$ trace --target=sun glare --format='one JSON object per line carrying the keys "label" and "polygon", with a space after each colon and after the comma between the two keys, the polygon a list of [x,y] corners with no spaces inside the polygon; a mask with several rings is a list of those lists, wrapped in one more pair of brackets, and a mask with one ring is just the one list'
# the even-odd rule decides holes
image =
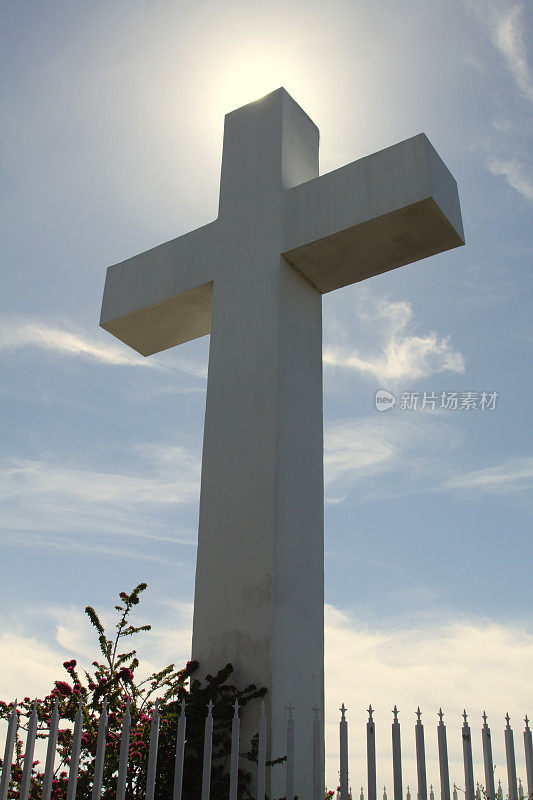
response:
{"label": "sun glare", "polygon": [[218,118],[231,110],[258,99],[282,86],[295,96],[300,98],[310,95],[313,91],[312,84],[306,77],[304,66],[290,51],[280,48],[279,45],[241,48],[229,57],[218,59],[219,69],[211,71],[211,76],[208,86],[209,104],[213,112]]}

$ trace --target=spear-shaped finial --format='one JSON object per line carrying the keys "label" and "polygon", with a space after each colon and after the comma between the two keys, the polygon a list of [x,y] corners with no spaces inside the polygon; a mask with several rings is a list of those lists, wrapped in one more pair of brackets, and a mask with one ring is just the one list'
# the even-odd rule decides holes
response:
{"label": "spear-shaped finial", "polygon": [[467,713],[465,708],[463,711],[462,717],[463,715],[464,723],[463,723],[466,727],[467,723]]}
{"label": "spear-shaped finial", "polygon": [[507,725],[506,726],[507,729],[510,729],[510,717],[508,713],[507,713],[505,717]]}
{"label": "spear-shaped finial", "polygon": [[238,699],[235,699],[234,706],[234,718],[238,718],[239,714],[239,706]]}
{"label": "spear-shaped finial", "polygon": [[367,711],[369,715],[369,722],[373,722],[373,717],[372,717],[374,710],[370,704],[368,709],[367,710]]}
{"label": "spear-shaped finial", "polygon": [[525,726],[526,730],[529,730],[529,722],[528,715],[526,714],[524,719],[525,723]]}
{"label": "spear-shaped finial", "polygon": [[185,715],[185,700],[183,697],[180,703],[181,715]]}
{"label": "spear-shaped finial", "polygon": [[415,712],[417,716],[417,724],[421,724],[421,717],[422,713],[419,706],[418,707],[416,712]]}
{"label": "spear-shaped finial", "polygon": [[211,698],[208,704],[207,703],[208,713],[208,717],[212,716],[213,703]]}
{"label": "spear-shaped finial", "polygon": [[345,721],[345,714],[347,709],[346,708],[343,702],[342,705],[340,709],[339,709],[341,712],[341,721]]}
{"label": "spear-shaped finial", "polygon": [[482,715],[482,718],[484,723],[484,727],[487,726],[487,715],[485,709]]}
{"label": "spear-shaped finial", "polygon": [[443,712],[441,707],[440,707],[438,712],[439,720],[439,724],[443,725]]}
{"label": "spear-shaped finial", "polygon": [[392,712],[394,716],[394,722],[398,722],[398,715],[399,711],[397,708],[396,703],[392,711]]}

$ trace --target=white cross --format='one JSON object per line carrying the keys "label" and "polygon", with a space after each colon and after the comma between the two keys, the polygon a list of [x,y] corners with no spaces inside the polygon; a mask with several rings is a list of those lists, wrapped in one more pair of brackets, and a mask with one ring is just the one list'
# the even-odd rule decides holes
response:
{"label": "white cross", "polygon": [[[100,325],[145,356],[211,332],[203,453],[192,653],[204,675],[233,662],[236,681],[267,687],[273,716],[270,747],[275,755],[283,751],[284,705],[292,698],[297,708],[323,707],[323,483],[321,294],[465,243],[455,181],[423,133],[318,178],[318,128],[283,88],[226,115],[218,218],[211,223],[108,269]],[[296,755],[296,780],[300,796],[311,796],[307,766],[312,759],[312,723],[304,712],[298,721],[300,753]],[[283,787],[271,786],[271,794],[283,794]]]}

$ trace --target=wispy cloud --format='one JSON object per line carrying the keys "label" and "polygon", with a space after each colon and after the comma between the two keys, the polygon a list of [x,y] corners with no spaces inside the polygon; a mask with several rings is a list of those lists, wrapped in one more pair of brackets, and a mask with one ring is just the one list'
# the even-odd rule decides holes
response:
{"label": "wispy cloud", "polygon": [[369,375],[381,382],[393,383],[402,380],[416,380],[439,372],[450,371],[462,373],[466,370],[463,356],[450,345],[450,338],[432,331],[419,335],[413,309],[408,301],[391,301],[386,298],[375,298],[367,291],[361,290],[353,310],[359,324],[364,327],[368,337],[373,343],[366,353],[336,342],[340,336],[340,326],[333,327],[329,334],[324,350],[324,364],[330,367],[358,371],[363,374]]}
{"label": "wispy cloud", "polygon": [[192,475],[190,458],[180,458],[183,454],[178,451],[176,459],[172,463],[175,468],[177,463],[182,462],[185,468],[178,484],[173,480],[160,480],[161,476],[151,477],[139,477],[132,475],[83,469],[66,468],[52,462],[29,460],[15,460],[7,463],[1,468],[0,473],[4,487],[2,493],[5,499],[30,495],[51,496],[62,499],[75,498],[82,503],[92,503],[96,500],[100,504],[137,505],[155,504],[162,505],[189,502],[198,495],[198,468],[196,464]]}
{"label": "wispy cloud", "polygon": [[90,337],[85,332],[63,325],[54,325],[36,320],[22,319],[3,315],[0,319],[0,351],[33,347],[63,356],[88,359],[107,365],[143,367],[165,371],[173,367],[195,377],[205,377],[206,367],[183,359],[170,362],[159,358],[144,358],[128,348],[104,340],[110,336],[102,333],[102,338]]}
{"label": "wispy cloud", "polygon": [[[0,465],[0,499],[3,505],[2,528],[10,540],[15,532],[20,531],[19,546],[26,546],[30,540],[43,546],[61,547],[63,533],[71,536],[65,546],[88,551],[115,553],[123,549],[116,539],[125,535],[176,543],[190,543],[190,535],[180,536],[163,522],[164,510],[178,506],[194,506],[198,503],[200,476],[200,457],[184,446],[138,445],[131,450],[129,470],[124,468],[116,471],[65,465],[51,459],[5,459]],[[90,542],[75,539],[72,532],[95,531]],[[51,532],[51,538],[39,536],[45,531]],[[98,531],[105,531],[107,536],[99,538]]]}
{"label": "wispy cloud", "polygon": [[526,176],[526,165],[515,160],[503,160],[493,157],[488,159],[487,165],[491,173],[495,175],[503,175],[510,186],[520,193],[526,200],[533,201],[533,182]]}
{"label": "wispy cloud", "polygon": [[326,425],[325,430],[324,458],[326,499],[327,503],[336,503],[348,500],[359,502],[420,492],[436,491],[447,478],[447,455],[456,448],[462,438],[461,433],[438,415],[402,413],[401,417],[393,412],[387,416],[376,412],[373,416],[343,419]]}
{"label": "wispy cloud", "polygon": [[464,499],[489,494],[510,498],[533,488],[533,457],[513,459],[475,470],[461,470],[458,464],[458,448],[463,439],[463,434],[440,414],[402,412],[403,416],[388,411],[387,414],[339,420],[325,426],[324,458],[326,501],[331,504],[342,502],[363,502],[413,494],[452,492]]}
{"label": "wispy cloud", "polygon": [[521,3],[505,4],[496,6],[493,16],[493,38],[519,88],[528,99],[533,100],[533,81],[527,59],[527,51],[525,42],[524,7]]}
{"label": "wispy cloud", "polygon": [[512,459],[497,465],[456,475],[449,479],[446,484],[446,488],[460,489],[476,495],[485,494],[510,495],[525,491],[530,491],[533,486],[533,456],[524,458]]}
{"label": "wispy cloud", "polygon": [[466,6],[474,11],[482,23],[488,26],[492,42],[500,53],[509,71],[523,95],[533,101],[533,79],[527,59],[527,50],[525,38],[525,25],[524,21],[525,9],[524,4],[519,2],[507,2],[507,0],[467,0]]}

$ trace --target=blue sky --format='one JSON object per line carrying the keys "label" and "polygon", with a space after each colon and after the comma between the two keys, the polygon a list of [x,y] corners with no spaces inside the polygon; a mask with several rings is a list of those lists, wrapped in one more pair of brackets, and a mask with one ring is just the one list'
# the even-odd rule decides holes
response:
{"label": "blue sky", "polygon": [[[442,703],[454,719],[466,703],[476,720],[485,703],[498,729],[507,707],[517,715],[528,711],[529,665],[533,653],[531,499],[533,452],[531,437],[531,286],[533,171],[531,158],[533,6],[504,0],[372,2],[156,2],[2,2],[1,103],[3,110],[0,335],[2,434],[0,497],[2,697],[42,690],[65,657],[90,655],[90,634],[78,614],[87,602],[109,610],[117,593],[144,579],[150,584],[142,616],[159,627],[145,647],[149,662],[188,657],[208,347],[207,337],[145,360],[97,327],[106,266],[206,223],[216,216],[224,113],[283,85],[311,116],[321,130],[321,173],[424,131],[457,179],[468,245],[324,297],[327,661],[329,769],[332,776],[336,709],[344,699],[354,722],[351,769],[356,783],[364,707],[372,700],[384,729],[396,701],[411,725],[415,705],[426,702],[428,719]],[[401,393],[497,392],[494,410],[401,409]],[[396,408],[378,414],[373,397],[380,387],[396,394]],[[383,781],[390,784],[383,739]]]}

